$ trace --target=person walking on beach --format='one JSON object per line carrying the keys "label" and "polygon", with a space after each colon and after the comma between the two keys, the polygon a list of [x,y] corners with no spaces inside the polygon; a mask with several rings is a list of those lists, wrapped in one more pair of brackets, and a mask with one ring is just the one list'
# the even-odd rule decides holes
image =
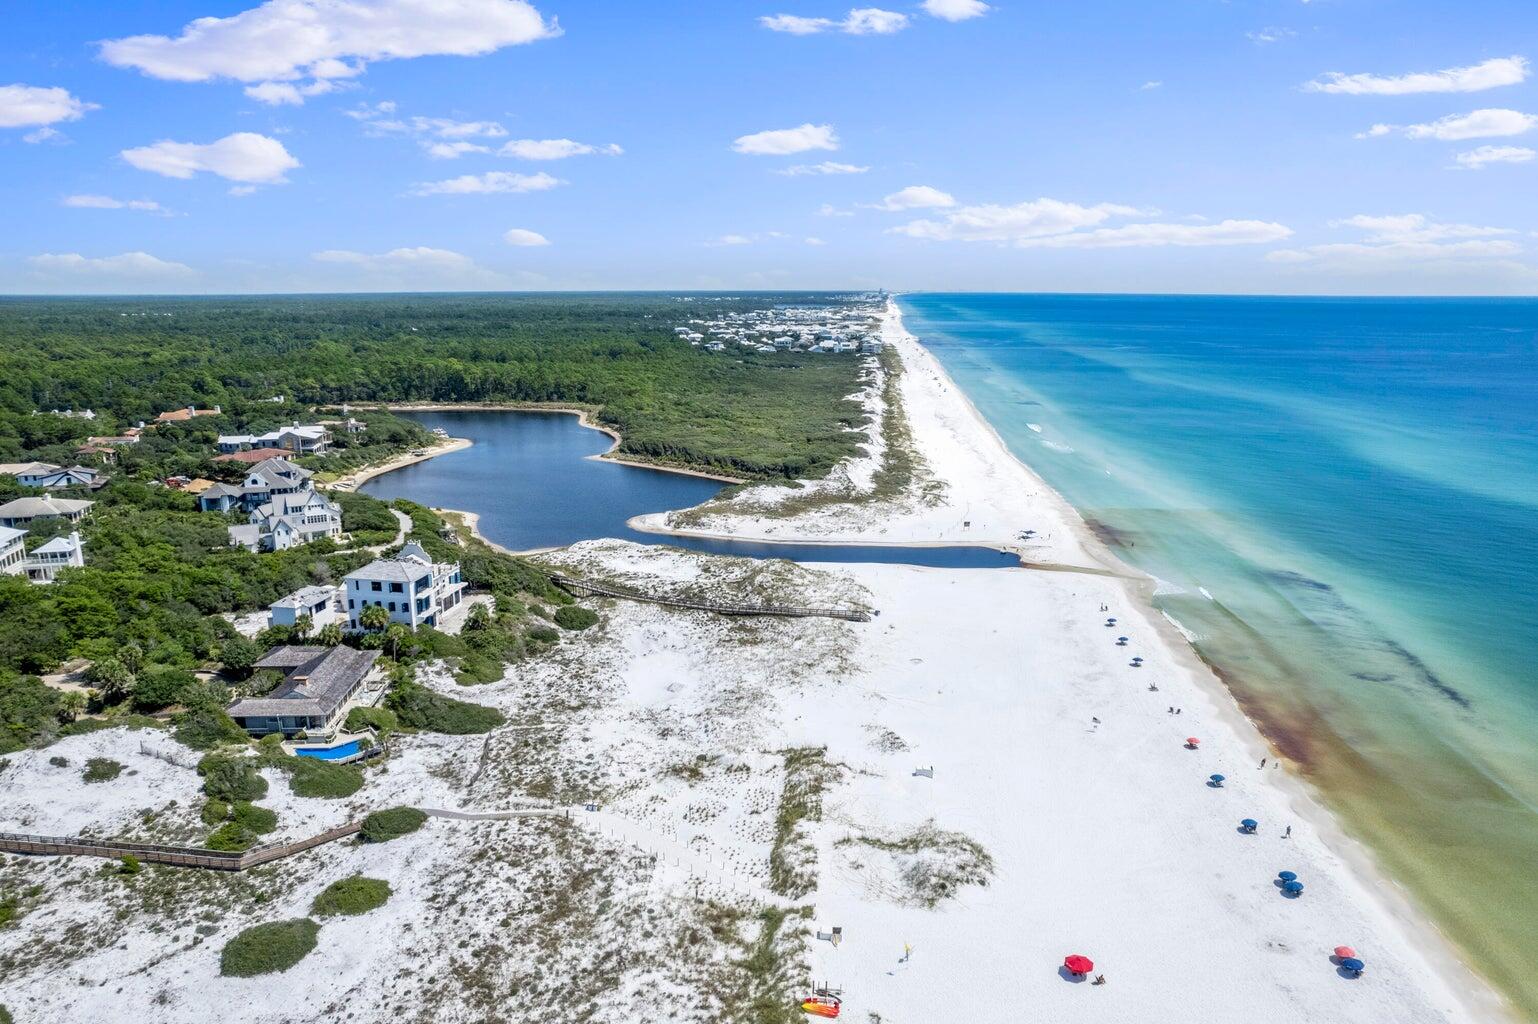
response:
{"label": "person walking on beach", "polygon": [[1291,833],[1292,829],[1290,825],[1288,825],[1285,830],[1284,834],[1284,838],[1290,838]]}
{"label": "person walking on beach", "polygon": [[1267,761],[1267,757],[1262,757],[1262,758],[1258,767],[1261,769],[1265,768]]}

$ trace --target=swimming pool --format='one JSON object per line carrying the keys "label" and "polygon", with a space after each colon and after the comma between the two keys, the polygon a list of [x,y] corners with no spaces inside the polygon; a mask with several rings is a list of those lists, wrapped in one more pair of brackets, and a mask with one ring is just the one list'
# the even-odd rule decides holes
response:
{"label": "swimming pool", "polygon": [[295,752],[298,756],[307,757],[323,760],[339,760],[353,756],[360,752],[362,745],[362,740],[354,740],[339,746],[324,748],[315,747],[307,748],[296,748]]}

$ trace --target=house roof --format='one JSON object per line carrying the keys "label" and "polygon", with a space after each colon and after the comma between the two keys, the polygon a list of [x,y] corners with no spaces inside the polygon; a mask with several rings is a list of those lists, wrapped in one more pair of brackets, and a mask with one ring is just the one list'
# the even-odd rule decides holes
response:
{"label": "house roof", "polygon": [[41,475],[59,471],[61,467],[57,465],[43,462],[30,462],[26,463],[6,463],[0,464],[0,475],[10,475],[14,476],[27,475]]}
{"label": "house roof", "polygon": [[342,647],[281,646],[270,651],[255,664],[257,668],[275,668],[285,671],[285,679],[264,698],[243,699],[232,705],[227,711],[233,718],[293,715],[319,715],[328,717],[338,709],[351,691],[369,672],[381,652]]}
{"label": "house roof", "polygon": [[0,506],[0,518],[30,518],[71,515],[89,508],[94,502],[82,500],[56,498],[46,496],[19,498]]}
{"label": "house roof", "polygon": [[58,537],[53,539],[33,550],[32,555],[63,553],[68,554],[84,546],[77,535],[66,537]]}
{"label": "house roof", "polygon": [[241,497],[244,493],[242,488],[223,483],[215,483],[202,490],[200,497],[207,499],[215,499],[223,497]]}
{"label": "house roof", "polygon": [[337,588],[330,586],[308,586],[300,589],[275,601],[270,607],[275,608],[281,607],[290,608],[312,607],[316,602],[333,600],[337,593]]}
{"label": "house roof", "polygon": [[372,581],[413,582],[432,569],[431,565],[413,561],[401,561],[393,559],[379,559],[348,574],[345,578]]}
{"label": "house roof", "polygon": [[211,461],[218,462],[231,462],[253,464],[260,463],[275,457],[280,457],[289,453],[285,449],[277,448],[259,448],[217,456]]}
{"label": "house roof", "polygon": [[0,526],[0,547],[5,547],[18,540],[26,535],[26,531],[8,527]]}

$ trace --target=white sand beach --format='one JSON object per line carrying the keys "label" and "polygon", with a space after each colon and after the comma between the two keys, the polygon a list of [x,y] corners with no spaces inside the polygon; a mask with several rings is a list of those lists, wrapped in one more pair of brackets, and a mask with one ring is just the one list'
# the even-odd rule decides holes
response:
{"label": "white sand beach", "polygon": [[[873,610],[872,621],[732,617],[601,600],[602,623],[485,686],[461,687],[439,666],[421,673],[428,686],[505,711],[510,723],[486,736],[403,736],[360,792],[342,801],[300,800],[270,771],[280,838],[298,837],[392,804],[484,811],[540,804],[571,809],[567,820],[431,821],[419,834],[382,846],[327,845],[223,891],[188,879],[122,882],[86,859],[11,859],[0,883],[42,886],[46,901],[0,934],[0,996],[19,1021],[310,1021],[546,1021],[575,1006],[587,1020],[629,1024],[718,1021],[763,979],[744,973],[754,930],[762,907],[811,908],[784,924],[775,983],[826,982],[843,992],[843,1019],[854,1021],[1103,1024],[1158,1021],[1430,1024],[1503,1020],[1506,1012],[1284,769],[1258,765],[1270,753],[1212,674],[1142,597],[1147,585],[1098,547],[1072,509],[1013,457],[895,317],[885,330],[909,367],[901,388],[914,446],[943,490],[887,502],[821,507],[793,518],[715,512],[695,528],[739,536],[894,543],[985,542],[1016,547],[1041,568],[970,570],[752,562],[610,541],[589,541],[544,557],[569,572],[654,590]],[[196,837],[196,775],[140,752],[140,742],[174,748],[169,739],[111,730],[12,755],[0,796],[0,830]],[[218,949],[244,926],[303,915],[321,887],[359,871],[392,883],[392,901],[359,919],[324,923],[319,948],[280,977],[220,978]],[[140,774],[83,789],[79,766],[89,757],[112,756]],[[1337,945],[1352,945],[1368,965],[1361,978],[1346,978],[1329,959]],[[1105,985],[1059,973],[1066,954],[1090,956]],[[1306,889],[1290,899],[1276,885],[1279,870],[1295,871]],[[853,465],[844,479],[869,482],[871,466]],[[281,1010],[264,997],[281,984]]]}

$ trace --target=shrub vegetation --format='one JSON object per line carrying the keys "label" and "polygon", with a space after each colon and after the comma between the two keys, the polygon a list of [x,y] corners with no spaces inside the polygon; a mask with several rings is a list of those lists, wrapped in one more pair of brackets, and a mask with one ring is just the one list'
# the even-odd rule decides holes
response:
{"label": "shrub vegetation", "polygon": [[285,971],[300,962],[317,944],[319,925],[308,919],[293,919],[254,926],[243,931],[231,939],[221,952],[220,973],[225,976],[250,977]]}
{"label": "shrub vegetation", "polygon": [[408,807],[400,807],[373,812],[365,818],[360,836],[364,842],[382,843],[414,832],[421,828],[428,816],[419,809]]}
{"label": "shrub vegetation", "polygon": [[392,893],[387,881],[356,875],[333,882],[314,899],[311,912],[319,917],[359,915],[383,906]]}

